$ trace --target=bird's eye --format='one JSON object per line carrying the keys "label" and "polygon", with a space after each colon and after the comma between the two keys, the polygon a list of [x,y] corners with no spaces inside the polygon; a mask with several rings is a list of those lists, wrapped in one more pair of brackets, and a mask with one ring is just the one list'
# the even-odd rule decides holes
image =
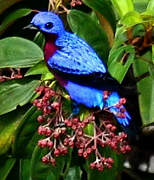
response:
{"label": "bird's eye", "polygon": [[50,29],[53,27],[53,23],[49,22],[45,24],[45,28]]}

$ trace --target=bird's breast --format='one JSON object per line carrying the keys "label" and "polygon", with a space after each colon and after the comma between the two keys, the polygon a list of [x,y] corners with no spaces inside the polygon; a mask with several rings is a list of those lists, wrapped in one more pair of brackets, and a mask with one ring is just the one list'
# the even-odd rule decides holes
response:
{"label": "bird's breast", "polygon": [[46,62],[56,51],[57,49],[58,51],[58,47],[52,42],[47,41],[45,44],[44,51],[44,56]]}
{"label": "bird's breast", "polygon": [[46,40],[44,48],[44,58],[46,62],[52,55],[53,57],[53,55],[59,48],[55,43],[56,38],[57,40],[57,36],[55,35],[49,34],[45,36],[46,38]]}

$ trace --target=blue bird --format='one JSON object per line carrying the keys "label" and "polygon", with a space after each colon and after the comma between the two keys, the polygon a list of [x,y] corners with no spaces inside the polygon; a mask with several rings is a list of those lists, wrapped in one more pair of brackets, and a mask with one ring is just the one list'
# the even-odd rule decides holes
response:
{"label": "blue bird", "polygon": [[96,107],[102,110],[106,109],[111,112],[122,126],[127,127],[130,123],[131,118],[129,114],[126,110],[122,103],[119,105],[121,99],[118,93],[119,87],[120,87],[119,83],[110,76],[105,65],[92,48],[83,40],[76,35],[65,30],[63,23],[59,17],[59,16],[52,12],[40,12],[34,16],[31,22],[31,26],[35,27],[41,31],[45,34],[46,41],[44,49],[44,54],[45,60],[49,69],[53,73],[60,84],[62,86],[66,89],[72,99],[78,104],[82,104],[90,108],[94,108]]}

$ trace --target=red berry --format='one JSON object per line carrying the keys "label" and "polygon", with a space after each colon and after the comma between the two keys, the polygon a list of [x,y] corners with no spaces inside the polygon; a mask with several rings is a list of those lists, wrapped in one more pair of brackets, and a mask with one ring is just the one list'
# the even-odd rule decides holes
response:
{"label": "red berry", "polygon": [[45,128],[43,126],[39,126],[38,129],[38,134],[42,135],[43,134],[46,132]]}
{"label": "red berry", "polygon": [[54,101],[51,105],[54,109],[59,110],[60,106],[60,103],[55,101],[55,103]]}
{"label": "red berry", "polygon": [[91,163],[90,164],[90,168],[93,169],[95,168],[95,163],[93,162]]}
{"label": "red berry", "polygon": [[46,131],[45,135],[48,136],[50,136],[52,134],[52,130],[49,128],[47,128]]}
{"label": "red berry", "polygon": [[131,147],[128,145],[127,144],[125,148],[126,150],[127,151],[131,151]]}
{"label": "red berry", "polygon": [[67,146],[69,144],[69,140],[70,139],[66,138],[64,140],[64,145]]}
{"label": "red berry", "polygon": [[35,105],[39,108],[37,109],[41,109],[42,108],[42,104],[39,102]]}
{"label": "red berry", "polygon": [[112,126],[111,131],[115,131],[117,129],[116,126]]}
{"label": "red berry", "polygon": [[62,155],[63,155],[67,154],[68,150],[68,148],[66,147],[62,147],[60,150]]}
{"label": "red berry", "polygon": [[51,158],[50,161],[53,166],[57,165],[56,164],[56,160],[53,158]]}
{"label": "red berry", "polygon": [[78,155],[81,156],[83,155],[83,149],[79,149],[78,151]]}
{"label": "red berry", "polygon": [[55,130],[53,134],[54,138],[59,138],[60,134],[59,132]]}
{"label": "red berry", "polygon": [[38,100],[36,98],[33,102],[33,105],[36,106],[37,106]]}
{"label": "red berry", "polygon": [[115,163],[114,162],[112,158],[110,156],[108,159],[107,157],[107,162],[111,164]]}
{"label": "red berry", "polygon": [[39,140],[38,142],[38,146],[42,147],[42,148],[47,146],[47,141],[45,140]]}
{"label": "red berry", "polygon": [[98,169],[102,167],[102,164],[97,162],[96,167]]}
{"label": "red berry", "polygon": [[73,126],[72,125],[72,122],[70,121],[68,121],[66,125],[69,127]]}
{"label": "red berry", "polygon": [[126,98],[121,98],[119,102],[121,104],[125,104],[126,102]]}
{"label": "red berry", "polygon": [[111,124],[107,124],[106,127],[107,129],[111,129],[113,125]]}
{"label": "red berry", "polygon": [[44,120],[43,116],[41,115],[37,117],[37,121],[40,123],[42,123]]}
{"label": "red berry", "polygon": [[90,147],[93,149],[91,150],[96,150],[96,146],[94,145]]}
{"label": "red berry", "polygon": [[66,131],[66,127],[62,127],[61,130],[61,134],[64,134]]}
{"label": "red berry", "polygon": [[86,151],[88,155],[89,154],[92,152],[92,148],[89,147],[89,149],[88,147]]}
{"label": "red berry", "polygon": [[81,130],[78,130],[77,134],[79,135],[77,136],[82,136],[83,134],[83,130],[79,129]]}
{"label": "red berry", "polygon": [[88,155],[86,151],[84,153],[83,151],[83,156],[86,160],[88,157]]}
{"label": "red berry", "polygon": [[47,146],[51,149],[53,146],[53,142],[52,141],[48,141],[47,144]]}
{"label": "red berry", "polygon": [[78,123],[79,119],[78,121],[78,118],[73,118],[72,121],[74,124]]}
{"label": "red berry", "polygon": [[54,154],[57,158],[60,154],[60,150],[59,149],[55,149]]}
{"label": "red berry", "polygon": [[42,157],[42,162],[44,163],[48,163],[49,161],[49,160],[47,156],[43,156],[45,157]]}
{"label": "red berry", "polygon": [[77,129],[77,125],[75,125],[73,124],[71,128],[74,130],[76,130]]}
{"label": "red berry", "polygon": [[69,141],[69,145],[72,149],[74,147],[74,143],[73,140],[71,140]]}

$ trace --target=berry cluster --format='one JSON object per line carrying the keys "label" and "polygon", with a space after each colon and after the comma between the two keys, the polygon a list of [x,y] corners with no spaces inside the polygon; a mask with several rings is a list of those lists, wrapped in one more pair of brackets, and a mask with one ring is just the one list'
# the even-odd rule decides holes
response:
{"label": "berry cluster", "polygon": [[72,0],[70,3],[71,6],[74,7],[77,5],[82,5],[82,0]]}
{"label": "berry cluster", "polygon": [[0,69],[0,82],[3,82],[9,80],[15,79],[19,79],[23,77],[19,68],[15,69],[11,68],[6,68],[4,69]]}
{"label": "berry cluster", "polygon": [[[78,156],[81,156],[86,159],[87,159],[92,152],[95,156],[95,160],[90,165],[90,169],[96,169],[102,172],[106,168],[111,168],[114,161],[111,157],[106,158],[101,155],[100,149],[105,147],[109,147],[119,153],[125,153],[131,150],[131,149],[126,140],[127,136],[124,132],[117,134],[117,129],[115,125],[113,125],[112,116],[110,115],[106,117],[102,116],[102,112],[96,113],[92,113],[82,121],[77,117],[70,118],[64,117],[63,106],[63,99],[60,93],[56,93],[53,89],[45,86],[41,86],[36,89],[36,92],[40,94],[39,98],[35,99],[33,103],[39,110],[42,110],[42,115],[38,116],[37,120],[41,124],[38,129],[38,134],[46,136],[44,139],[39,140],[38,144],[41,148],[48,147],[49,153],[42,157],[42,163],[51,163],[54,167],[56,164],[56,157],[67,154],[69,148],[78,148]],[[87,126],[90,126],[92,130],[90,133],[86,131]],[[119,106],[120,104],[123,102],[119,102]]]}
{"label": "berry cluster", "polygon": [[[90,164],[90,166],[93,170],[95,168],[101,171],[105,168],[103,167],[111,168],[113,163],[113,162],[112,158],[108,158],[102,157],[102,156],[98,149],[99,149],[99,147],[105,148],[103,147],[109,147],[115,151],[119,153],[125,153],[130,151],[131,149],[126,140],[127,136],[124,132],[120,133],[116,136],[116,126],[112,125],[110,120],[101,120],[101,121],[98,126],[95,121],[95,117],[96,116],[92,115],[83,120],[82,123],[79,119],[75,118],[71,120],[65,120],[65,123],[67,127],[71,127],[74,132],[74,136],[71,137],[71,140],[75,138],[75,145],[78,149],[78,155],[83,157],[83,158],[87,159],[91,153],[95,153],[96,160]],[[85,132],[84,132],[87,125],[92,125],[93,129],[92,135],[90,135]],[[70,140],[67,140],[67,142],[70,142]]]}

